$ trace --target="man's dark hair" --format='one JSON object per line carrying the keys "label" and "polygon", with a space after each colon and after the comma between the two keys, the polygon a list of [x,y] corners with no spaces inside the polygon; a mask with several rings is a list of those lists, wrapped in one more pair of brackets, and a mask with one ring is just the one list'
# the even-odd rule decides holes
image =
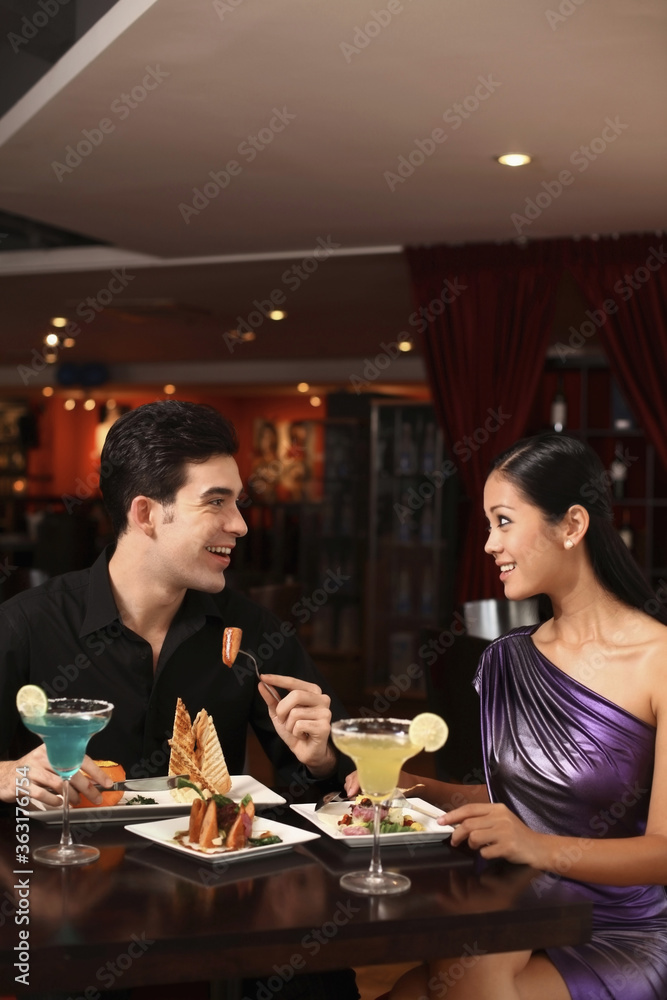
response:
{"label": "man's dark hair", "polygon": [[144,495],[164,505],[172,503],[187,478],[186,464],[204,462],[216,455],[232,456],[238,451],[238,439],[233,425],[214,408],[203,404],[174,400],[166,400],[146,404],[121,416],[109,429],[101,455],[100,487],[113,527],[115,536],[119,537],[127,528],[129,511],[134,497]]}

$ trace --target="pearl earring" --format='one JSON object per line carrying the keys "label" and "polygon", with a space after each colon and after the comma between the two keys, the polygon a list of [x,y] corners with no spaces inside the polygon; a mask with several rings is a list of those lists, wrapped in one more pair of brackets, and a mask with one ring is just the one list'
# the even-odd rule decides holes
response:
{"label": "pearl earring", "polygon": [[575,546],[573,540],[569,539],[564,542],[566,548],[570,549]]}

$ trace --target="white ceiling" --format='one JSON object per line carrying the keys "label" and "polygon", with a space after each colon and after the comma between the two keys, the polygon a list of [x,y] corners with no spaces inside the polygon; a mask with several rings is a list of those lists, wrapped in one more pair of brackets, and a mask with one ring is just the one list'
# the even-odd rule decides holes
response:
{"label": "white ceiling", "polygon": [[[667,228],[666,144],[667,6],[663,0],[550,0],[402,0],[120,0],[0,122],[0,208],[92,237],[144,257],[125,306],[165,299],[206,312],[206,319],[178,326],[180,359],[196,356],[198,335],[212,343],[252,308],[252,300],[279,288],[287,293],[288,320],[260,333],[250,348],[260,357],[362,357],[405,327],[411,307],[407,270],[396,250],[407,244],[509,240],[520,235],[511,218],[567,168],[574,179],[520,234],[531,239],[570,234],[634,232]],[[36,260],[29,254],[0,254],[0,291],[7,304],[0,334],[0,363],[10,364],[32,336],[36,344],[45,319],[104,286],[108,257],[95,248],[77,252],[75,269],[60,263],[67,251],[47,251],[37,263],[51,274],[26,276]],[[340,246],[297,291],[284,286],[283,273],[316,245],[319,237]],[[205,208],[184,221],[182,206],[232,159],[241,170]],[[385,175],[436,129],[445,140],[392,192]],[[104,119],[109,120],[102,141],[70,173],[52,166]],[[131,340],[139,328],[111,311],[91,325],[88,349],[115,329]],[[120,113],[118,100],[145,79],[149,67],[165,76],[135,107]],[[248,137],[279,123],[274,109],[296,116],[250,161]],[[501,168],[493,157],[508,150],[527,151],[535,160],[526,169]],[[154,326],[143,327],[147,361],[164,325],[158,309]],[[378,17],[386,23],[356,52],[349,48]],[[231,255],[287,255],[296,259],[225,262]],[[600,141],[607,119],[621,124],[613,141]],[[385,249],[366,258],[346,254],[363,248]],[[588,162],[577,150],[591,145],[600,154]],[[454,116],[465,101],[467,120]]]}

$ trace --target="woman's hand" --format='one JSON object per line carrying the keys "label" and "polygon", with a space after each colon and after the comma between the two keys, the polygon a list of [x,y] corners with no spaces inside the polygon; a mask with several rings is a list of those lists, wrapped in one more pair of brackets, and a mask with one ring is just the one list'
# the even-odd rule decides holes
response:
{"label": "woman's hand", "polygon": [[451,837],[451,846],[456,846],[467,840],[469,847],[478,850],[485,859],[503,858],[517,864],[529,864],[539,868],[540,849],[544,836],[530,829],[510,810],[504,805],[487,803],[469,803],[440,816],[437,822],[441,825],[451,825],[455,827]]}

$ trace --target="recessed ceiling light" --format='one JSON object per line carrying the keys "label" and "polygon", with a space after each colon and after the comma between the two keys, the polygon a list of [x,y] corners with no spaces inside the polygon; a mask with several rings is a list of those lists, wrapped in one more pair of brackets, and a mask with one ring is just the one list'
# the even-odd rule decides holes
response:
{"label": "recessed ceiling light", "polygon": [[508,153],[497,157],[497,160],[500,164],[514,167],[529,164],[532,158],[529,155],[520,153]]}
{"label": "recessed ceiling light", "polygon": [[57,328],[62,328],[67,325],[68,321],[65,317],[53,317],[50,321],[51,325]]}
{"label": "recessed ceiling light", "polygon": [[309,383],[305,382],[300,382],[297,386],[297,390],[301,393],[305,393],[309,391],[310,387]]}
{"label": "recessed ceiling light", "polygon": [[50,333],[45,336],[44,341],[45,344],[52,347],[56,347],[59,342],[59,338],[57,334],[53,333]]}
{"label": "recessed ceiling light", "polygon": [[269,311],[269,317],[271,320],[278,321],[283,320],[287,315],[286,311],[281,310],[278,309]]}
{"label": "recessed ceiling light", "polygon": [[72,398],[68,398],[64,403],[64,408],[69,411],[73,410],[76,406],[76,400]]}
{"label": "recessed ceiling light", "polygon": [[409,339],[401,339],[398,343],[399,350],[403,352],[410,352],[413,348],[413,342]]}
{"label": "recessed ceiling light", "polygon": [[96,404],[94,399],[89,398],[84,401],[84,409],[88,411],[95,409]]}
{"label": "recessed ceiling light", "polygon": [[310,402],[311,406],[315,407],[319,407],[321,404],[321,398],[315,395],[310,397]]}

